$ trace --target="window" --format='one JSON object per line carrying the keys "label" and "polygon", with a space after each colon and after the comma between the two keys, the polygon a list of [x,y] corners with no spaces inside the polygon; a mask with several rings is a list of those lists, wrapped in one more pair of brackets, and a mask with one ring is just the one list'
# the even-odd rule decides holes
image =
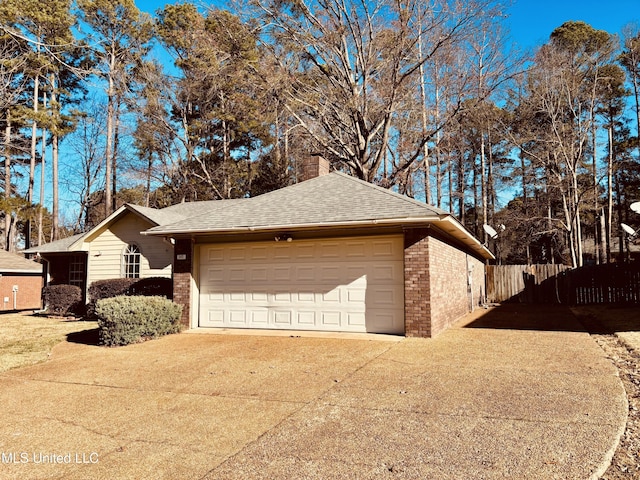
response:
{"label": "window", "polygon": [[138,245],[130,244],[125,248],[123,256],[123,273],[124,277],[129,278],[140,278],[140,271],[141,253]]}
{"label": "window", "polygon": [[80,255],[74,255],[70,257],[69,270],[69,284],[79,286],[77,287],[83,288],[84,284],[84,257]]}

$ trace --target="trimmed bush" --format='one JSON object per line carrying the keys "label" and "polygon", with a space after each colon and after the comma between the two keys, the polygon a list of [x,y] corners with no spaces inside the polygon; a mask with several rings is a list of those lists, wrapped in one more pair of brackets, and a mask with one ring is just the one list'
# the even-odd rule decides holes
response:
{"label": "trimmed bush", "polygon": [[66,316],[82,316],[83,310],[82,291],[80,287],[73,285],[52,285],[44,288],[43,293],[45,307],[48,313],[55,315]]}
{"label": "trimmed bush", "polygon": [[91,283],[89,287],[89,300],[94,304],[101,299],[112,298],[117,296],[126,295],[128,290],[132,284],[140,280],[136,278],[113,278],[115,279],[98,280]]}
{"label": "trimmed bush", "polygon": [[103,299],[112,298],[119,296],[163,296],[170,299],[173,297],[173,282],[171,278],[161,277],[152,277],[148,278],[118,278],[94,281],[89,287],[89,303],[87,306],[87,316],[90,318],[96,318],[95,308],[98,301]]}
{"label": "trimmed bush", "polygon": [[95,312],[97,316],[101,344],[111,346],[126,345],[169,334],[179,332],[181,328],[180,319],[182,311],[182,306],[174,303],[166,298],[157,296],[119,296],[112,298],[99,300],[96,304]]}
{"label": "trimmed bush", "polygon": [[171,278],[163,277],[150,277],[148,278],[137,279],[137,281],[131,284],[127,292],[127,295],[134,296],[163,296],[169,299],[173,299],[173,281]]}

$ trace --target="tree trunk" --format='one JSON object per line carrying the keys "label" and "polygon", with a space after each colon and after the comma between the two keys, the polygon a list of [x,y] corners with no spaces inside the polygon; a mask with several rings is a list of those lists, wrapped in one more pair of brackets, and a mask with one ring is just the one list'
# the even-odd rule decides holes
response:
{"label": "tree trunk", "polygon": [[[480,165],[481,173],[480,178],[481,184],[482,206],[482,221],[485,225],[487,222],[487,188],[485,174],[486,176],[486,163],[485,144],[485,140],[484,131],[481,134],[481,167]],[[488,239],[487,233],[482,230],[483,239],[483,243],[487,243]]]}
{"label": "tree trunk", "polygon": [[[593,191],[594,197],[594,219],[598,217],[599,210],[598,201],[598,192],[597,169],[597,157],[596,124],[597,123],[593,122],[591,139],[592,141],[592,173],[594,189]],[[595,263],[599,264],[604,261],[604,257],[601,255],[602,249],[602,242],[603,238],[598,234],[599,226],[597,220],[594,224],[594,249]]]}
{"label": "tree trunk", "polygon": [[[52,209],[52,223],[51,240],[54,241],[59,239],[59,197],[58,167],[59,139],[56,126],[53,127],[52,144],[52,190],[53,194]],[[55,76],[52,73],[51,78],[51,107],[57,109],[56,104],[56,84],[57,84]],[[60,113],[56,111],[56,117]]]}
{"label": "tree trunk", "polygon": [[[427,134],[428,121],[426,101],[425,76],[424,64],[421,63],[419,68],[420,82],[420,90],[422,121],[422,134],[425,138]],[[425,141],[423,148],[424,187],[425,191],[425,203],[430,205],[430,192],[431,188],[430,179],[430,173],[429,152],[428,143]],[[419,57],[422,58],[423,52],[423,40],[421,32],[422,28],[421,21],[420,24],[420,30],[418,42],[418,49]]]}
{"label": "tree trunk", "polygon": [[114,113],[115,117],[114,120],[114,126],[113,145],[111,175],[112,173],[111,196],[111,212],[117,210],[117,161],[119,145],[120,116],[120,100],[118,99],[115,106]]}
{"label": "tree trunk", "polygon": [[[36,119],[38,111],[39,91],[39,77],[37,74],[34,79],[33,96],[33,109],[34,117],[32,123],[30,159],[29,182],[27,199],[30,206],[33,206],[34,202],[34,191],[35,175],[36,159],[37,137],[37,121]],[[25,248],[27,249],[31,247],[31,239],[32,221],[30,215],[25,224]]]}
{"label": "tree trunk", "polygon": [[[42,128],[41,131],[41,148],[42,152],[41,165],[40,191],[39,196],[38,223],[38,245],[41,245],[45,243],[44,235],[43,214],[45,200],[44,198],[45,194],[46,166],[46,129]],[[46,93],[43,97],[43,105],[46,106]]]}
{"label": "tree trunk", "polygon": [[111,54],[110,69],[108,76],[108,86],[107,95],[108,99],[107,108],[107,125],[105,151],[105,197],[105,218],[109,216],[112,211],[112,194],[111,190],[112,170],[113,144],[114,123],[115,111],[114,103],[115,101],[115,85],[114,81],[115,59],[115,54]]}
{"label": "tree trunk", "polygon": [[606,243],[606,253],[607,263],[611,263],[611,248],[612,226],[613,200],[613,130],[611,122],[608,129],[609,139],[609,149],[607,171],[607,186],[608,190],[607,205],[607,220]]}
{"label": "tree trunk", "polygon": [[[11,169],[10,171],[11,163],[11,132],[12,128],[11,123],[11,114],[7,111],[4,144],[4,167],[5,171],[4,174],[5,186],[4,199],[8,202],[11,197]],[[12,251],[11,230],[11,224],[12,220],[11,216],[11,212],[7,210],[4,212],[5,216],[5,250]]]}
{"label": "tree trunk", "polygon": [[58,174],[59,176],[58,167],[59,143],[59,138],[57,134],[54,134],[52,140],[52,178],[53,188],[52,217],[52,230],[51,235],[52,241],[59,240],[59,185]]}

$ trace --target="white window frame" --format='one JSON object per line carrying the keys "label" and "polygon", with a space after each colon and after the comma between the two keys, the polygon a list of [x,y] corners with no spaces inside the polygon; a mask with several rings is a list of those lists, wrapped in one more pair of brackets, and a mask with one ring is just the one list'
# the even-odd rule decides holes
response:
{"label": "white window frame", "polygon": [[133,243],[125,246],[122,255],[122,278],[140,278],[142,261],[141,263],[142,256],[140,247]]}

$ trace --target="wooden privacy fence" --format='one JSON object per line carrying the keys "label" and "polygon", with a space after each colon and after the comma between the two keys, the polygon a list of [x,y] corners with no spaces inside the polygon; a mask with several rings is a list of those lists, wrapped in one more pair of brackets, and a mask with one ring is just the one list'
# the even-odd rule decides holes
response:
{"label": "wooden privacy fence", "polygon": [[551,278],[555,278],[561,273],[571,268],[564,265],[540,264],[533,265],[486,265],[486,283],[487,299],[489,303],[500,303],[508,301],[518,301],[528,303],[554,303],[555,292],[548,283],[544,288],[540,285],[545,281]]}
{"label": "wooden privacy fence", "polygon": [[499,265],[486,267],[487,301],[491,303],[499,303],[509,301],[517,301],[527,303],[559,303],[571,305],[603,303],[640,303],[640,265],[620,263],[590,266],[573,269],[563,265]]}

